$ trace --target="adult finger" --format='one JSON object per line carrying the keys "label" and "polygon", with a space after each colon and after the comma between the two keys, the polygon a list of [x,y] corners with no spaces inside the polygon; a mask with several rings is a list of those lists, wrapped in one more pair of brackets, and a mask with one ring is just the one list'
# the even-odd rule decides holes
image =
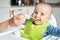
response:
{"label": "adult finger", "polygon": [[12,15],[15,16],[16,14],[16,10],[14,8],[12,11]]}

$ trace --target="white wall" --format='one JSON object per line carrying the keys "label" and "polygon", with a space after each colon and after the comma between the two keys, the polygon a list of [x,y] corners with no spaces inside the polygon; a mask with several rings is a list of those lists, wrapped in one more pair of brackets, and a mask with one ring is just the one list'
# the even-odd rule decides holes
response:
{"label": "white wall", "polygon": [[60,7],[53,7],[53,13],[57,21],[57,24],[59,28],[60,26]]}
{"label": "white wall", "polygon": [[9,17],[9,9],[11,8],[10,4],[10,0],[0,0],[0,22],[7,20]]}
{"label": "white wall", "polygon": [[0,7],[10,7],[10,0],[0,0]]}
{"label": "white wall", "polygon": [[55,3],[60,2],[60,0],[45,0],[45,2],[50,3]]}

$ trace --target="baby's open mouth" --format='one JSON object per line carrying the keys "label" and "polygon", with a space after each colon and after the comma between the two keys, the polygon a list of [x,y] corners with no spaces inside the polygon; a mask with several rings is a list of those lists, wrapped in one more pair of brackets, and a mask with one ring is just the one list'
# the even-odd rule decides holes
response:
{"label": "baby's open mouth", "polygon": [[40,19],[35,19],[35,21],[40,21]]}
{"label": "baby's open mouth", "polygon": [[35,24],[36,23],[42,22],[38,19],[34,20]]}

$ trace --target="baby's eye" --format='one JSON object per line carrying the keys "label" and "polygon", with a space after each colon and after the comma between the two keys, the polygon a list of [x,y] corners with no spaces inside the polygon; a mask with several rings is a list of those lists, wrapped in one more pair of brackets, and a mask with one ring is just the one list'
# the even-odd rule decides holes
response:
{"label": "baby's eye", "polygon": [[41,15],[44,15],[44,13],[41,13]]}
{"label": "baby's eye", "polygon": [[36,14],[37,14],[37,12],[33,12]]}

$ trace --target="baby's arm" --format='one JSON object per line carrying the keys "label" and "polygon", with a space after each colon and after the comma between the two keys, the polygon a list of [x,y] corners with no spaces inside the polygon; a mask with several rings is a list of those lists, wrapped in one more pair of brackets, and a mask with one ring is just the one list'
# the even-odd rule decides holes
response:
{"label": "baby's arm", "polygon": [[52,26],[48,28],[49,30],[48,29],[48,34],[53,36],[60,37],[60,28],[57,28]]}

